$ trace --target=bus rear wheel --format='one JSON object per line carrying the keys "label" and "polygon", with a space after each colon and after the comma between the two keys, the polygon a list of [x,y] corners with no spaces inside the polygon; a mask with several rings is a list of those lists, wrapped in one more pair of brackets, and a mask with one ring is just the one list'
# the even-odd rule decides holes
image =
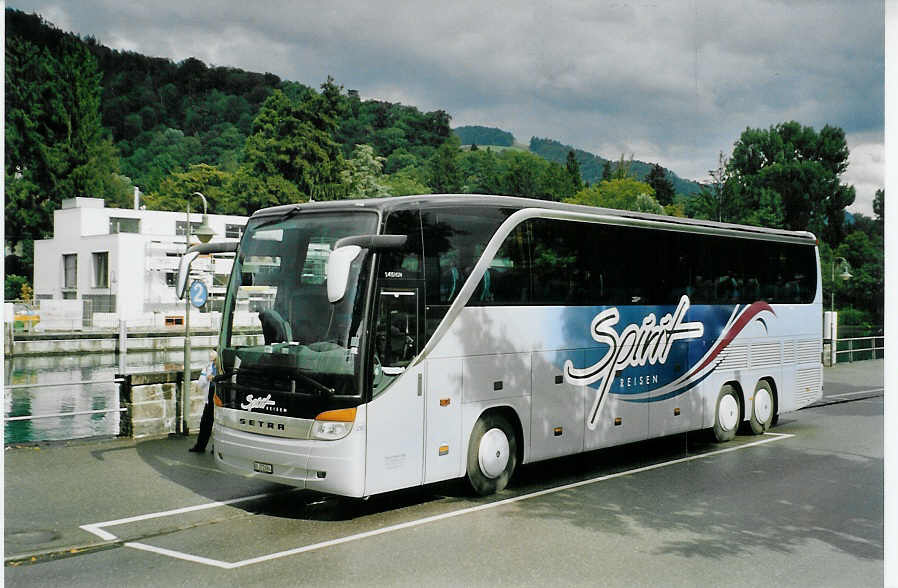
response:
{"label": "bus rear wheel", "polygon": [[733,439],[739,426],[741,413],[738,393],[735,387],[729,384],[724,384],[721,389],[716,402],[715,418],[713,428],[714,439],[719,442],[726,442]]}
{"label": "bus rear wheel", "polygon": [[756,386],[753,395],[751,414],[749,419],[752,432],[757,435],[762,434],[768,430],[774,421],[775,405],[774,394],[769,382],[765,380],[760,380]]}
{"label": "bus rear wheel", "polygon": [[498,492],[505,488],[517,465],[517,441],[514,429],[506,418],[498,414],[488,413],[480,417],[472,430],[467,459],[467,478],[473,490],[479,495],[484,496]]}

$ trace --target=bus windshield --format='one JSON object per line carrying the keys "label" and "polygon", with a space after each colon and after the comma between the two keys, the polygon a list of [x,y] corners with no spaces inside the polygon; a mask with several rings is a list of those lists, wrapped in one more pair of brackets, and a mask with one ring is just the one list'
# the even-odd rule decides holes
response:
{"label": "bus windshield", "polygon": [[[352,235],[376,233],[378,218],[375,213],[357,212],[299,213],[273,219],[264,217],[249,224],[234,265],[228,289],[223,319],[220,357],[224,374],[232,374],[222,392],[238,405],[251,392],[287,392],[291,395],[318,397],[359,396],[358,380],[361,358],[359,348],[361,335],[364,331],[364,305],[370,255],[363,253],[353,261],[346,293],[340,301],[330,304],[327,294],[326,272],[329,255],[338,239]],[[240,346],[244,339],[235,335],[235,327],[261,327],[262,341]]]}

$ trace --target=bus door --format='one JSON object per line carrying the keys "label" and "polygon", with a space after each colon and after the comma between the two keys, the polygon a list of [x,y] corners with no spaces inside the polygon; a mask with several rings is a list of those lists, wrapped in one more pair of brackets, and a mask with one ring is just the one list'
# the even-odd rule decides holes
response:
{"label": "bus door", "polygon": [[419,327],[419,288],[384,286],[379,291],[374,329],[372,399],[368,407],[366,495],[421,484],[423,477],[424,377],[424,363],[410,368],[411,361],[418,353],[420,340]]}

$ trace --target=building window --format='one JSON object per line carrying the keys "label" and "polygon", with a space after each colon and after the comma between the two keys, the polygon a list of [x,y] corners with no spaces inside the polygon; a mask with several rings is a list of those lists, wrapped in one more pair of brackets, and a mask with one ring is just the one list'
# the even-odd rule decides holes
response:
{"label": "building window", "polygon": [[[176,221],[176,236],[186,236],[186,228],[187,226],[186,221]],[[194,235],[201,225],[201,222],[191,222],[191,234]]]}
{"label": "building window", "polygon": [[111,294],[104,294],[94,295],[86,294],[81,297],[84,302],[84,317],[90,317],[95,313],[112,313],[116,312],[116,296]]}
{"label": "building window", "polygon": [[110,217],[109,222],[109,234],[124,233],[139,233],[139,219]]}
{"label": "building window", "polygon": [[94,252],[92,256],[94,275],[94,282],[93,286],[96,288],[109,288],[108,252]]}
{"label": "building window", "polygon": [[77,290],[77,254],[64,254],[63,258],[64,274],[63,289],[68,290]]}
{"label": "building window", "polygon": [[245,226],[246,225],[234,224],[226,224],[225,231],[225,237],[228,238],[240,239],[242,236]]}

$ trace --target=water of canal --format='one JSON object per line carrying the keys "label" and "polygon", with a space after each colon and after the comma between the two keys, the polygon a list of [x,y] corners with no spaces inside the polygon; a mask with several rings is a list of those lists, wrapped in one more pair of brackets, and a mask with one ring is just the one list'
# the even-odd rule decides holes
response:
{"label": "water of canal", "polygon": [[[97,436],[113,436],[119,433],[119,408],[118,385],[113,382],[115,374],[119,372],[118,355],[114,354],[82,354],[69,356],[23,357],[5,358],[4,363],[4,418],[29,415],[36,416],[86,411],[111,411],[99,414],[53,417],[11,421],[5,419],[4,434],[5,444],[63,440]],[[170,350],[155,352],[135,352],[127,354],[127,372],[180,370],[183,359],[183,350]],[[201,368],[209,360],[206,352],[195,351],[191,358],[192,368]],[[32,388],[24,386],[52,384],[54,385]],[[77,384],[86,381],[103,383]]]}

